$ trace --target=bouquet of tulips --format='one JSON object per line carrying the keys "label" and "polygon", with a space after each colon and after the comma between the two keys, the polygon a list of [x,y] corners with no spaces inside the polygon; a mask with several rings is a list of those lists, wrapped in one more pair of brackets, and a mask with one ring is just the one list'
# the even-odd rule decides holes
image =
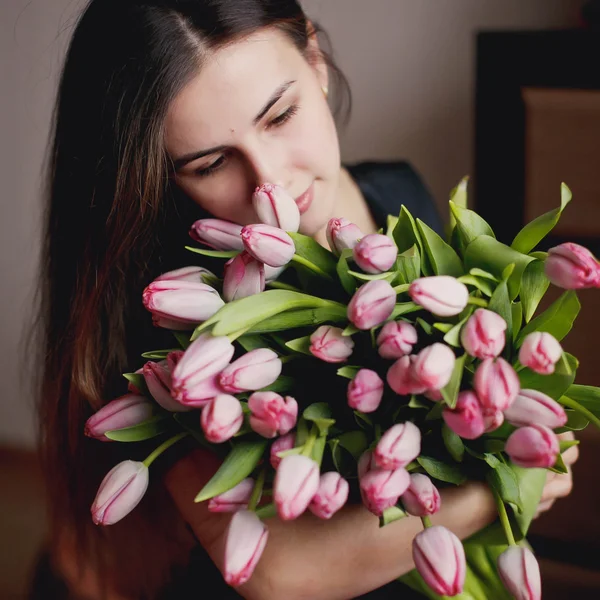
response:
{"label": "bouquet of tulips", "polygon": [[[88,420],[85,434],[104,441],[138,441],[160,436],[162,442],[143,462],[125,461],[110,471],[102,482],[91,510],[96,524],[112,525],[134,509],[148,487],[148,466],[167,448],[188,435],[223,458],[220,468],[194,499],[216,512],[233,512],[225,547],[224,578],[233,587],[248,581],[268,540],[267,518],[295,519],[307,511],[327,520],[348,502],[361,502],[385,525],[400,518],[420,517],[424,530],[413,539],[414,570],[401,579],[428,597],[452,596],[472,598],[541,598],[540,568],[525,539],[548,471],[567,472],[560,453],[577,441],[560,441],[558,433],[600,423],[600,389],[574,383],[578,362],[560,343],[572,326],[580,307],[576,289],[600,287],[600,264],[587,249],[569,242],[542,252],[535,249],[556,224],[572,196],[563,183],[559,207],[527,224],[508,246],[497,239],[488,223],[467,207],[467,178],[451,193],[449,232],[446,241],[402,206],[399,216],[389,216],[386,229],[367,236],[344,218],[333,218],[326,229],[330,251],[298,232],[299,214],[294,200],[281,188],[268,184],[257,189],[252,198],[261,223],[244,226],[207,218],[193,224],[189,235],[204,247],[187,247],[194,255],[224,262],[220,276],[196,264],[163,274],[147,286],[142,298],[156,325],[172,330],[177,347],[144,353],[145,365],[126,375],[129,392],[106,405]],[[462,543],[449,529],[431,524],[430,516],[440,509],[440,489],[474,479],[487,482],[497,500],[498,523]],[[538,307],[551,283],[565,292],[543,311]]]}

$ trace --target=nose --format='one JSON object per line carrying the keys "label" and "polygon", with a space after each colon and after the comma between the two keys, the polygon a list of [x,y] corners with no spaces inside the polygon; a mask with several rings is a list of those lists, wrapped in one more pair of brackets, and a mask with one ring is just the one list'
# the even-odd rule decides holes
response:
{"label": "nose", "polygon": [[290,182],[287,175],[287,170],[285,164],[285,153],[280,148],[263,144],[247,154],[247,159],[249,167],[250,175],[254,187],[257,187],[265,183],[269,183],[278,185],[288,189]]}

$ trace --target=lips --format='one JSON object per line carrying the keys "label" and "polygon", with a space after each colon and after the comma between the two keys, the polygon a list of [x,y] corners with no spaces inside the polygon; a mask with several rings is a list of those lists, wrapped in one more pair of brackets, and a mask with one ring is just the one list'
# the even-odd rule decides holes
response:
{"label": "lips", "polygon": [[305,192],[295,199],[298,208],[301,215],[305,213],[310,207],[312,203],[314,196],[314,181]]}

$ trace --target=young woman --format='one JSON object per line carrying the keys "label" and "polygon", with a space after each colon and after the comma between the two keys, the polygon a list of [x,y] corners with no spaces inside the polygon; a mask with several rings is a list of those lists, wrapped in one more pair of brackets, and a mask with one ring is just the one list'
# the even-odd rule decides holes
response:
{"label": "young woman", "polygon": [[[103,475],[119,460],[146,456],[145,445],[101,444],[82,435],[86,418],[125,390],[121,374],[139,365],[141,351],[171,343],[171,333],[153,327],[140,299],[143,287],[160,273],[194,262],[183,248],[191,222],[208,215],[244,224],[258,221],[251,204],[252,191],[263,182],[279,183],[296,199],[301,213],[301,231],[325,244],[325,226],[332,216],[347,217],[367,233],[377,231],[388,213],[397,213],[402,203],[437,230],[442,226],[425,186],[407,163],[395,162],[341,166],[336,126],[328,102],[329,87],[339,101],[345,99],[344,79],[318,44],[317,29],[294,0],[91,0],[77,24],[65,61],[55,112],[48,169],[48,204],[40,317],[44,338],[39,409],[42,448],[50,509],[50,545],[36,579],[37,597],[108,598],[248,598],[264,600],[383,598],[412,593],[393,580],[413,568],[409,543],[420,528],[419,519],[405,519],[379,530],[377,519],[360,506],[348,506],[327,523],[306,516],[290,523],[270,522],[270,541],[252,579],[236,591],[226,586],[219,573],[222,536],[228,517],[211,514],[191,500],[219,465],[211,454],[175,446],[153,466],[152,486],[140,505],[121,523],[100,529],[92,524],[90,506]],[[444,493],[442,510],[433,519],[465,538],[494,520],[493,499],[482,485],[472,483]],[[549,481],[540,510],[570,490],[570,475]],[[564,460],[571,462],[577,457],[574,449]]]}

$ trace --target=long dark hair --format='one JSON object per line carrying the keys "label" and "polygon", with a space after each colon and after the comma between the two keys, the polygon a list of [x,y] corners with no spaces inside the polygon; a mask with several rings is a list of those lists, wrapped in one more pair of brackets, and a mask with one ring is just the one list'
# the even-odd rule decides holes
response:
{"label": "long dark hair", "polygon": [[[142,288],[161,272],[192,262],[182,251],[190,223],[201,216],[194,204],[171,187],[168,160],[163,147],[163,123],[169,104],[197,71],[206,52],[266,26],[281,29],[305,56],[310,35],[324,32],[308,21],[296,0],[91,0],[83,12],[74,31],[63,68],[54,112],[46,169],[47,203],[40,278],[38,318],[34,336],[40,350],[38,403],[39,443],[47,484],[51,541],[67,536],[76,555],[114,588],[133,597],[152,598],[169,579],[173,564],[184,559],[176,532],[181,524],[160,485],[153,487],[136,510],[119,524],[103,529],[92,525],[89,508],[102,477],[115,463],[135,453],[129,445],[101,443],[83,437],[83,422],[102,405],[126,391],[122,373],[139,367],[141,351],[172,344],[170,334],[152,327],[150,316],[141,306]],[[345,80],[327,53],[322,54],[338,81],[335,108],[349,111],[349,92]]]}

